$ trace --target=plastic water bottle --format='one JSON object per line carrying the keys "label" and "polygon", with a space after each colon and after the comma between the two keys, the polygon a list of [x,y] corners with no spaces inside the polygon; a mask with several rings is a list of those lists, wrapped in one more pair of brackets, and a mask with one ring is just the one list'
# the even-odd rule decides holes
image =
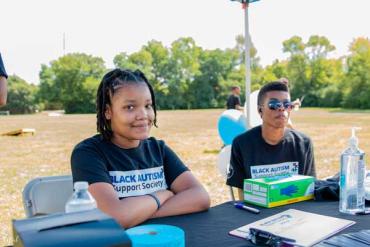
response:
{"label": "plastic water bottle", "polygon": [[65,212],[68,213],[81,211],[94,209],[98,206],[96,206],[96,202],[92,195],[88,192],[88,183],[86,182],[75,182],[74,185],[74,192],[71,197],[67,202],[65,206]]}
{"label": "plastic water bottle", "polygon": [[366,176],[365,179],[365,200],[370,200],[370,171],[368,171]]}
{"label": "plastic water bottle", "polygon": [[339,211],[343,213],[352,214],[356,214],[357,212],[361,212],[365,210],[365,186],[364,182],[365,178],[365,153],[358,148],[358,140],[355,134],[356,128],[352,128],[352,135],[349,141],[349,146],[341,155],[341,161],[340,184],[340,192]]}

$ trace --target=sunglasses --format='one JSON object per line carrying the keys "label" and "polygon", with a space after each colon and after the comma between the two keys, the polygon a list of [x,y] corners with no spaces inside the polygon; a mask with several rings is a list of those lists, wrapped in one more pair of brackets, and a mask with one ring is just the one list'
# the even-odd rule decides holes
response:
{"label": "sunglasses", "polygon": [[282,101],[275,100],[271,100],[268,102],[268,106],[270,110],[277,110],[283,107],[284,109],[288,111],[292,110],[293,106],[292,102],[288,101],[280,102]]}

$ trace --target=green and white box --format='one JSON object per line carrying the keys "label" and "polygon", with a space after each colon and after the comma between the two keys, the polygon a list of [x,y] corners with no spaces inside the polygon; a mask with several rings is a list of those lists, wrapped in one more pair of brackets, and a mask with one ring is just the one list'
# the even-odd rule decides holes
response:
{"label": "green and white box", "polygon": [[260,206],[269,208],[278,206],[297,202],[306,200],[313,199],[314,195],[314,177],[310,176],[297,175],[293,175],[288,177],[274,177],[251,179],[244,179],[244,201]]}

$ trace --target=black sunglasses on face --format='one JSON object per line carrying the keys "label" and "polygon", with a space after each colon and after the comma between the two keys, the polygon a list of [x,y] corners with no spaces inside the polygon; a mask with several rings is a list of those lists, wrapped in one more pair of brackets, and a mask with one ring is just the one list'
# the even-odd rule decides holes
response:
{"label": "black sunglasses on face", "polygon": [[293,106],[292,102],[288,101],[280,102],[282,101],[275,100],[271,100],[268,102],[268,106],[270,110],[277,110],[281,108],[282,107],[286,110],[288,111],[292,110]]}

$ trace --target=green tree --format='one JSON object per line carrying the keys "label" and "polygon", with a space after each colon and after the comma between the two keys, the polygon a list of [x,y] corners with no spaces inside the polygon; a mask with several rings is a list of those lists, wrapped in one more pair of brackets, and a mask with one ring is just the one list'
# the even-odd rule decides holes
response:
{"label": "green tree", "polygon": [[279,78],[288,77],[287,66],[287,61],[280,61],[277,59],[270,65],[266,66],[266,68],[262,71],[261,80],[262,84],[266,84],[265,83],[278,80]]}
{"label": "green tree", "polygon": [[169,61],[166,67],[164,78],[166,78],[166,83],[168,87],[168,93],[162,102],[166,108],[175,109],[177,108],[184,109],[192,108],[191,103],[192,96],[189,88],[195,77],[199,72],[199,57],[201,52],[201,48],[196,45],[195,41],[191,38],[180,38],[171,44]]}
{"label": "green tree", "polygon": [[[235,37],[236,44],[234,48],[238,53],[239,54],[239,58],[238,63],[241,64],[245,64],[245,37],[242,35],[240,34]],[[250,49],[251,67],[252,70],[256,67],[260,66],[260,59],[257,55],[257,50],[254,45],[251,39],[250,41],[250,45],[251,45]]]}
{"label": "green tree", "polygon": [[291,92],[292,92],[292,98],[300,97],[308,92],[310,92],[310,88],[308,82],[308,62],[307,56],[304,51],[305,47],[301,37],[297,36],[290,37],[290,39],[283,41],[283,51],[288,53],[291,55],[288,59],[287,71],[289,76]]}
{"label": "green tree", "polygon": [[133,53],[129,55],[126,53],[121,53],[115,56],[114,61],[115,67],[125,69],[129,69],[133,70],[140,69],[146,76],[149,81],[153,87],[156,95],[159,108],[164,106],[163,100],[169,93],[169,91],[166,76],[166,69],[168,68],[169,58],[169,51],[161,44],[163,43],[153,40],[142,47],[140,51]]}
{"label": "green tree", "polygon": [[11,114],[27,114],[35,112],[37,108],[35,101],[35,97],[37,90],[37,86],[28,83],[20,77],[13,75],[14,76],[9,76],[8,81],[8,96],[7,105],[1,109],[5,110],[9,110]]}
{"label": "green tree", "polygon": [[223,51],[219,49],[209,50],[202,51],[199,57],[199,65],[200,63],[199,73],[195,77],[189,89],[193,97],[192,100],[192,106],[196,108],[224,107],[226,97],[229,92],[230,84],[228,78],[229,75],[233,70],[235,66],[235,62],[238,58],[238,54],[235,50],[231,49]]}
{"label": "green tree", "polygon": [[[47,101],[46,105],[50,105],[50,100],[55,100],[59,103],[60,102],[67,113],[86,113],[95,112],[95,103],[96,91],[103,74],[106,70],[103,59],[82,53],[73,53],[61,57],[57,60],[51,62],[49,67],[44,65],[40,75],[40,88],[43,88],[39,98],[42,101]],[[49,93],[45,90],[50,89]]]}
{"label": "green tree", "polygon": [[312,106],[317,106],[325,104],[325,95],[333,93],[333,91],[327,88],[335,89],[337,70],[336,63],[331,61],[327,57],[329,53],[335,50],[335,48],[325,36],[311,35],[307,43],[304,43],[301,37],[295,36],[283,42],[283,51],[290,54],[288,61],[287,69],[292,93],[292,98],[296,98],[304,96],[305,105]]}
{"label": "green tree", "polygon": [[138,69],[138,66],[131,61],[129,57],[130,57],[127,53],[123,52],[121,52],[114,57],[113,62],[116,68],[127,69],[134,70]]}
{"label": "green tree", "polygon": [[148,78],[154,89],[157,100],[158,106],[160,108],[169,108],[165,104],[165,98],[169,96],[169,90],[166,75],[167,75],[166,71],[169,66],[169,62],[170,54],[169,50],[165,47],[164,47],[162,43],[158,41],[152,40],[147,43],[143,48],[145,51],[150,53],[152,60],[150,77]]}
{"label": "green tree", "polygon": [[324,69],[326,69],[326,78],[325,87],[320,90],[319,101],[318,106],[329,107],[337,107],[342,106],[343,102],[345,88],[344,81],[343,58],[338,59],[330,59],[325,61],[326,64]]}
{"label": "green tree", "polygon": [[367,38],[357,38],[351,43],[350,48],[350,54],[347,59],[347,68],[346,79],[345,83],[347,90],[344,101],[344,106],[352,108],[370,108],[370,46],[370,40]]}
{"label": "green tree", "polygon": [[39,90],[36,96],[36,100],[41,104],[42,104],[44,109],[51,110],[63,109],[63,105],[60,94],[61,90],[55,83],[55,74],[52,69],[52,68],[45,65],[41,65],[41,70],[39,74],[40,82],[39,86]]}

